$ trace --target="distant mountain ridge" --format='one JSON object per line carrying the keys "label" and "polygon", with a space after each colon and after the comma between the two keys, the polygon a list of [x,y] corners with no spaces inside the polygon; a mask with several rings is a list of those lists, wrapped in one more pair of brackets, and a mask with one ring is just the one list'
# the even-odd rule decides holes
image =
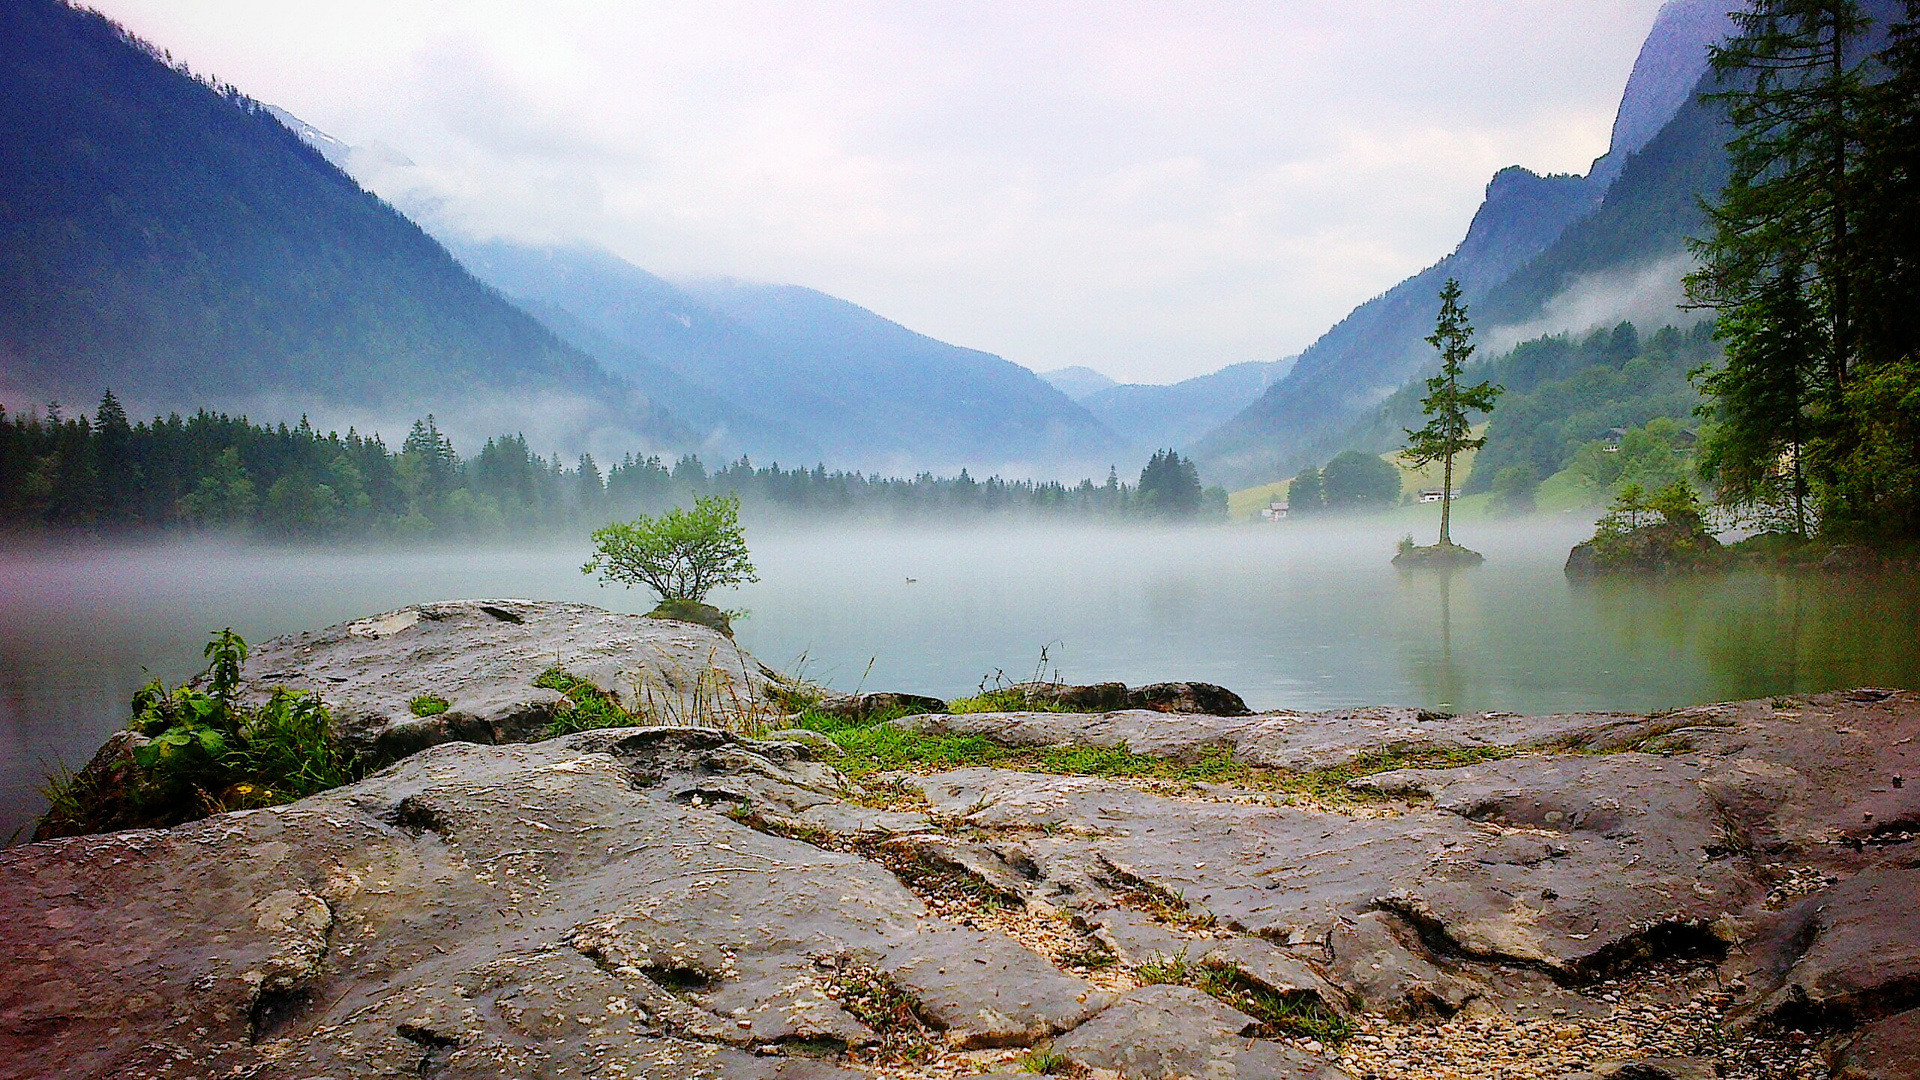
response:
{"label": "distant mountain ridge", "polygon": [[671,446],[689,438],[668,413],[479,282],[412,222],[367,192],[254,101],[176,70],[161,54],[96,13],[51,0],[15,0],[0,6],[0,398],[15,406],[57,399],[88,407],[110,387],[136,412],[211,407],[291,420],[308,411],[319,421],[402,432],[410,418],[431,410],[466,440],[519,428],[558,448]]}
{"label": "distant mountain ridge", "polygon": [[1184,450],[1261,396],[1263,392],[1290,369],[1294,361],[1290,358],[1277,361],[1249,361],[1230,365],[1215,372],[1169,384],[1114,384],[1081,398],[1081,404],[1108,427],[1139,448]]}
{"label": "distant mountain ridge", "polygon": [[1076,365],[1037,373],[1040,377],[1076,401],[1082,401],[1095,393],[1120,385],[1116,380],[1087,366]]}
{"label": "distant mountain ridge", "polygon": [[804,287],[725,281],[671,283],[598,249],[530,247],[503,241],[468,242],[453,238],[449,243],[475,273],[618,372],[652,387],[671,410],[695,423],[707,444],[769,458],[825,461],[836,466],[900,472],[969,470],[1012,475],[1090,475],[1131,458],[1133,449],[1064,394],[1030,371],[992,354],[939,342],[849,302]]}
{"label": "distant mountain ridge", "polygon": [[[1719,0],[1667,0],[1639,54],[1616,117],[1613,145],[1586,176],[1540,176],[1517,166],[1496,173],[1461,245],[1444,259],[1362,305],[1305,350],[1291,372],[1243,411],[1198,442],[1194,449],[1208,475],[1239,485],[1282,477],[1338,448],[1344,435],[1387,397],[1433,362],[1423,337],[1430,332],[1440,284],[1449,276],[1459,278],[1484,339],[1503,324],[1521,324],[1548,314],[1553,302],[1595,275],[1615,274],[1624,288],[1633,271],[1654,268],[1677,287],[1685,232],[1698,219],[1694,197],[1712,190],[1725,156],[1714,120],[1693,98],[1711,44],[1723,37],[1731,22]],[[1564,318],[1609,322],[1606,313],[1567,304]],[[1628,172],[1639,174],[1635,183],[1615,192]]]}

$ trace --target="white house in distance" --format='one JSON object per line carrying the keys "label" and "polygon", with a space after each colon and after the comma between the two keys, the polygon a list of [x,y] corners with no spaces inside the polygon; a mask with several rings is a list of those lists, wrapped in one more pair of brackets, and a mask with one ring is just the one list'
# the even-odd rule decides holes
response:
{"label": "white house in distance", "polygon": [[[1443,489],[1421,489],[1417,495],[1417,502],[1424,504],[1431,503],[1440,503],[1445,499],[1447,492]],[[1458,492],[1453,492],[1454,498],[1459,498]]]}
{"label": "white house in distance", "polygon": [[1284,501],[1272,501],[1267,508],[1263,509],[1258,513],[1262,521],[1277,522],[1288,518],[1289,504]]}

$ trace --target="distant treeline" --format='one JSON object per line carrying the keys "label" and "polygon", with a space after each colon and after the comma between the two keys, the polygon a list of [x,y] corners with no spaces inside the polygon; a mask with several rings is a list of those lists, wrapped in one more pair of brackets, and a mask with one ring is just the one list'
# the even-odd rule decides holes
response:
{"label": "distant treeline", "polygon": [[662,510],[707,494],[736,493],[748,509],[787,515],[866,517],[927,521],[1026,515],[1111,520],[1225,519],[1226,492],[1202,488],[1193,463],[1170,450],[1156,453],[1133,485],[1110,468],[1104,483],[975,479],[964,469],[956,476],[882,477],[838,470],[757,466],[743,458],[712,471],[696,456],[630,455],[604,469],[588,454],[567,465],[556,455],[542,458],[519,433],[495,437],[470,457],[462,457],[431,416],[417,422],[397,452],[375,435],[321,433],[308,424],[271,426],[208,411],[133,424],[110,391],[93,416],[64,416],[58,407],[13,416],[0,407],[0,515],[11,527],[124,531],[202,529],[243,531],[281,538],[477,536],[558,532]]}

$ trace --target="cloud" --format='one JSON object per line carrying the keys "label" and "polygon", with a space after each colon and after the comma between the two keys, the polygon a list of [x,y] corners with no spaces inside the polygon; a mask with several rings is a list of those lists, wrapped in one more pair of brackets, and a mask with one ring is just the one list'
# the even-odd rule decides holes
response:
{"label": "cloud", "polygon": [[1544,305],[1540,315],[1526,323],[1489,329],[1485,339],[1489,356],[1504,352],[1521,342],[1559,333],[1580,333],[1630,320],[1643,333],[1665,326],[1685,328],[1711,317],[1709,311],[1681,307],[1685,300],[1683,278],[1697,265],[1688,253],[1678,253],[1606,272],[1580,276]]}
{"label": "cloud", "polygon": [[103,0],[101,8],[180,57],[359,146],[388,145],[419,165],[375,180],[377,191],[433,198],[447,218],[474,232],[600,243],[656,273],[798,282],[843,296],[924,332],[1044,369],[1081,362],[1127,380],[1168,381],[1239,361],[1294,353],[1361,301],[1444,255],[1461,237],[1492,171],[1515,162],[1543,171],[1580,171],[1605,148],[1615,103],[1659,0],[1484,0],[1473,5],[1381,0],[1343,4],[1070,2],[892,4],[874,0],[680,5],[581,0],[529,5],[493,0],[332,0],[328,3]]}

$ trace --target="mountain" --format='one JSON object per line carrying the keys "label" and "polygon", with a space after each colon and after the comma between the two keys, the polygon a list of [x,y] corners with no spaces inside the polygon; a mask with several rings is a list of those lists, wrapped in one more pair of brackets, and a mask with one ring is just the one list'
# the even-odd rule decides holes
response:
{"label": "mountain", "polygon": [[733,373],[735,391],[797,423],[806,423],[834,459],[894,469],[970,468],[999,473],[1077,476],[1105,467],[1127,454],[1127,445],[1081,407],[1028,369],[992,354],[944,343],[908,329],[845,300],[797,286],[711,281],[686,286],[708,308],[737,321],[775,349],[779,364]]}
{"label": "mountain", "polygon": [[1078,399],[1098,420],[1135,446],[1147,449],[1186,448],[1246,407],[1291,368],[1292,358],[1278,361],[1250,361],[1231,365],[1215,372],[1168,385],[1140,384],[1112,384]]}
{"label": "mountain", "polygon": [[232,88],[196,78],[104,17],[54,0],[12,0],[0,6],[0,398],[15,406],[57,398],[90,406],[109,387],[136,411],[215,408],[395,431],[429,409],[464,440],[520,429],[549,446],[667,446],[688,437],[668,414],[473,277],[413,223],[366,191],[258,104]]}
{"label": "mountain", "polygon": [[1338,449],[1349,431],[1401,386],[1434,362],[1424,338],[1431,329],[1439,287],[1448,276],[1459,278],[1485,342],[1508,345],[1527,336],[1612,322],[1631,314],[1620,306],[1643,299],[1658,317],[1678,321],[1672,306],[1685,265],[1684,235],[1697,223],[1697,197],[1713,190],[1724,173],[1723,137],[1710,113],[1692,94],[1706,68],[1707,51],[1731,25],[1719,0],[1667,0],[1639,54],[1616,117],[1611,147],[1586,176],[1541,176],[1514,166],[1495,175],[1461,245],[1444,259],[1359,307],[1302,353],[1294,368],[1256,401],[1196,444],[1193,450],[1209,474],[1238,485],[1283,476]]}
{"label": "mountain", "polygon": [[1083,408],[1032,372],[997,356],[940,342],[841,299],[797,286],[720,281],[674,284],[603,251],[574,248],[535,248],[502,241],[451,241],[456,252],[475,273],[613,369],[650,387],[667,407],[697,426],[708,444],[761,457],[899,472],[971,470],[1034,475],[1085,475],[1131,456],[1130,448]]}
{"label": "mountain", "polygon": [[1096,393],[1120,385],[1117,381],[1102,373],[1088,367],[1076,365],[1039,373],[1040,377],[1076,401],[1082,401]]}

